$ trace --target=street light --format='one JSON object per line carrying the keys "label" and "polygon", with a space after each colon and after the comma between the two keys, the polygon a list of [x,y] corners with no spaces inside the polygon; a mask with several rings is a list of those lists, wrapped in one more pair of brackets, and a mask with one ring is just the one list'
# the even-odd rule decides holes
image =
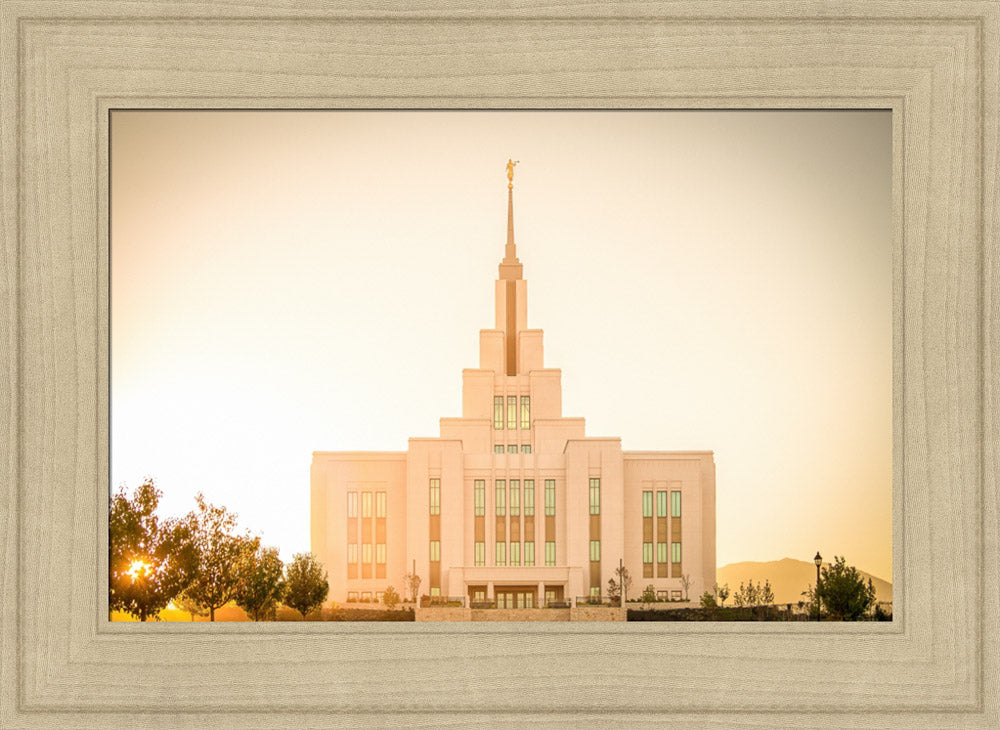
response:
{"label": "street light", "polygon": [[820,621],[819,589],[820,577],[820,567],[822,563],[822,558],[818,550],[814,558],[814,562],[816,566],[817,574],[817,579],[814,594],[814,599],[816,603],[817,615],[815,620]]}

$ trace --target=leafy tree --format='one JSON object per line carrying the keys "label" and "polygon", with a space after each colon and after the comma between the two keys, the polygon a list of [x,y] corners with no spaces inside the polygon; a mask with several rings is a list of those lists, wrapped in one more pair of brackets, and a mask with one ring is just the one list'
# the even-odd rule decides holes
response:
{"label": "leafy tree", "polygon": [[388,586],[383,595],[383,602],[385,606],[391,610],[400,602],[400,597],[396,590],[393,586]]}
{"label": "leafy tree", "polygon": [[609,579],[608,586],[608,593],[609,597],[621,597],[623,601],[627,599],[627,595],[632,583],[632,579],[627,568],[623,566],[615,569],[613,573],[613,577]]}
{"label": "leafy tree", "polygon": [[772,587],[770,585],[769,580],[766,580],[763,586],[759,588],[758,598],[759,602],[765,605],[770,605],[774,603],[774,595]]}
{"label": "leafy tree", "polygon": [[248,615],[253,621],[274,620],[277,604],[281,599],[284,588],[283,575],[284,566],[275,547],[263,547],[245,556],[238,568],[238,586],[234,596],[236,602]]}
{"label": "leafy tree", "polygon": [[162,492],[156,488],[152,479],[147,478],[129,499],[123,486],[112,499],[109,507],[109,609],[125,611],[143,621],[154,617],[189,584],[196,569],[196,557],[188,528],[183,522],[158,518],[156,511]]}
{"label": "leafy tree", "polygon": [[716,582],[714,589],[715,594],[719,599],[720,606],[724,607],[725,600],[730,596],[730,590],[728,584],[724,584],[721,588]]}
{"label": "leafy tree", "polygon": [[700,601],[702,607],[708,609],[717,607],[717,604],[715,598],[712,594],[707,591],[702,594]]}
{"label": "leafy tree", "polygon": [[196,497],[197,509],[189,514],[187,518],[198,555],[197,573],[194,581],[187,591],[189,597],[209,609],[210,621],[214,621],[215,610],[223,606],[235,597],[240,584],[239,570],[244,561],[259,549],[260,538],[234,534],[237,524],[236,515],[223,508],[206,503],[200,492]]}
{"label": "leafy tree", "polygon": [[320,562],[310,552],[293,555],[293,561],[286,567],[285,590],[284,604],[300,612],[304,619],[312,611],[321,606],[327,596],[329,589],[327,574]]}
{"label": "leafy tree", "polygon": [[844,556],[836,556],[834,564],[823,566],[820,579],[815,591],[817,599],[825,606],[830,617],[835,620],[857,620],[868,613],[875,604],[875,591],[870,578],[866,583],[855,567],[846,565]]}
{"label": "leafy tree", "polygon": [[404,577],[404,585],[409,592],[412,601],[417,602],[419,589],[421,582],[421,578],[414,573],[407,573]]}
{"label": "leafy tree", "polygon": [[186,595],[186,593],[183,593],[173,600],[178,609],[190,613],[191,621],[195,621],[195,616],[207,616],[209,613],[208,609]]}
{"label": "leafy tree", "polygon": [[693,582],[689,574],[685,574],[681,576],[681,585],[685,592],[685,596],[684,600],[687,601],[689,600],[689,590]]}
{"label": "leafy tree", "polygon": [[640,597],[640,601],[644,604],[648,604],[647,605],[656,601],[656,593],[654,585],[650,584],[644,590]]}

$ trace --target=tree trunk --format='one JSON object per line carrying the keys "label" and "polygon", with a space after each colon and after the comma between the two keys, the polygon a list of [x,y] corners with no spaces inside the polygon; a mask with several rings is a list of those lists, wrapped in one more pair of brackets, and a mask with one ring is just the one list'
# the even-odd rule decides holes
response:
{"label": "tree trunk", "polygon": [[213,606],[211,607],[210,608],[210,621],[214,622],[214,617],[215,607]]}

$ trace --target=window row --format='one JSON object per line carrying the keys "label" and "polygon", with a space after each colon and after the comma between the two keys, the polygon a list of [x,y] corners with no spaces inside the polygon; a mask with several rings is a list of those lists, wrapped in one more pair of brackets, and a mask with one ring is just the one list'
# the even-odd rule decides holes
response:
{"label": "window row", "polygon": [[[522,544],[518,542],[496,542],[495,547],[495,566],[520,566],[531,567],[535,566],[535,541],[525,541],[523,545],[523,557],[522,553]],[[475,542],[474,547],[474,566],[483,568],[486,564],[486,542]],[[545,566],[556,566],[556,550],[554,541],[547,541],[545,545]]]}
{"label": "window row", "polygon": [[[382,491],[374,492],[375,517],[380,518],[386,518],[386,492]],[[358,515],[358,491],[349,491],[347,494],[347,514],[348,518],[356,518]],[[361,517],[368,518],[372,517],[372,499],[373,493],[369,491],[361,492]]]}
{"label": "window row", "polygon": [[[668,492],[664,490],[656,491],[656,517],[668,517]],[[681,517],[681,491],[676,490],[669,492],[670,504],[670,517]],[[642,492],[642,503],[643,517],[653,517],[653,505],[654,493],[650,489]]]}
{"label": "window row", "polygon": [[[360,602],[367,603],[372,601],[372,592],[368,591],[360,592]],[[347,603],[355,603],[359,601],[359,592],[348,592],[347,597]],[[378,591],[374,593],[374,601],[377,603],[383,603],[384,591]]]}
{"label": "window row", "polygon": [[[514,444],[508,444],[506,447],[506,453],[510,454],[514,454],[518,453],[518,445]],[[494,444],[494,454],[501,454],[505,453],[505,448],[504,444]],[[522,444],[520,447],[520,453],[525,454],[530,454],[532,453],[530,444]]]}
{"label": "window row", "polygon": [[[668,543],[659,541],[656,545],[656,563],[666,563],[668,555]],[[677,563],[681,562],[681,542],[672,542],[670,545],[670,562]],[[643,542],[643,563],[653,563],[654,543],[650,542]]]}
{"label": "window row", "polygon": [[[507,480],[495,480],[495,512],[497,516],[505,516],[507,509]],[[485,480],[477,479],[474,483],[474,516],[484,516],[486,511],[485,498],[486,491]],[[519,516],[521,512],[521,480],[509,480],[510,516]],[[525,516],[533,516],[535,512],[535,487],[534,480],[524,480],[524,497],[523,508]],[[552,514],[554,514],[554,480],[546,480],[546,494],[548,499],[549,482],[552,483]],[[546,502],[546,514],[550,514]]]}
{"label": "window row", "polygon": [[501,430],[505,429],[512,430],[519,428],[525,430],[530,429],[530,396],[520,396],[520,411],[518,411],[518,396],[510,396],[506,397],[506,415],[505,411],[505,400],[503,396],[494,396],[494,430]]}
{"label": "window row", "polygon": [[[359,547],[358,543],[348,543],[347,550],[347,563],[352,564],[359,562]],[[386,543],[377,543],[374,545],[375,551],[375,561],[378,565],[386,563]],[[370,543],[365,543],[361,545],[361,563],[372,563],[372,551],[373,545]]]}

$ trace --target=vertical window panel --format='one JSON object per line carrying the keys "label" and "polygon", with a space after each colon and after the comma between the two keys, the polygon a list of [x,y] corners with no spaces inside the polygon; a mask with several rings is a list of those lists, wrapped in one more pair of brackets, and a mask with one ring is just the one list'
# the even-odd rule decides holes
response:
{"label": "vertical window panel", "polygon": [[477,516],[485,516],[485,480],[478,479],[474,481],[474,501],[475,509],[474,514]]}
{"label": "vertical window panel", "polygon": [[372,545],[369,543],[364,543],[362,546],[362,563],[372,563]]}
{"label": "vertical window panel", "polygon": [[653,563],[653,542],[643,542],[643,563]]}
{"label": "vertical window panel", "polygon": [[590,478],[589,487],[590,485],[590,515],[600,515],[600,478]]}
{"label": "vertical window panel", "polygon": [[495,485],[495,510],[497,516],[504,516],[506,513],[506,484],[505,480],[496,480]]}
{"label": "vertical window panel", "polygon": [[657,542],[657,563],[667,563],[667,555],[668,553],[667,548],[668,546],[666,542]]}
{"label": "vertical window panel", "polygon": [[530,428],[530,396],[522,396],[520,400],[521,405],[520,420],[520,428],[525,430]]}
{"label": "vertical window panel", "polygon": [[546,566],[556,566],[556,545],[554,541],[547,541],[545,544],[545,560]]}
{"label": "vertical window panel", "polygon": [[440,562],[440,541],[436,540],[431,540],[429,546],[429,560],[432,562]]}
{"label": "vertical window panel", "polygon": [[681,491],[671,491],[671,517],[681,517]]}
{"label": "vertical window panel", "polygon": [[526,541],[524,544],[524,565],[530,567],[535,565],[535,551],[534,549],[535,545],[533,541]]}
{"label": "vertical window panel", "polygon": [[496,542],[496,566],[506,566],[506,543],[502,542]]}
{"label": "vertical window panel", "polygon": [[370,518],[372,515],[372,494],[369,490],[362,493],[362,518]]}
{"label": "vertical window panel", "polygon": [[681,563],[681,542],[673,542],[671,548],[672,546],[672,563]]}
{"label": "vertical window panel", "polygon": [[356,518],[358,509],[358,494],[355,490],[347,493],[347,516],[350,518]]}
{"label": "vertical window panel", "polygon": [[376,543],[376,564],[386,564],[386,543]]}
{"label": "vertical window panel", "polygon": [[667,517],[667,491],[658,491],[656,495],[657,501],[657,517]]}
{"label": "vertical window panel", "polygon": [[386,492],[380,491],[376,493],[376,518],[386,518]]}
{"label": "vertical window panel", "polygon": [[520,548],[521,547],[519,542],[511,542],[510,545],[510,566],[519,566],[521,557]]}
{"label": "vertical window panel", "polygon": [[509,396],[507,399],[507,429],[512,430],[517,428],[517,396]]}
{"label": "vertical window panel", "polygon": [[503,396],[494,396],[494,430],[502,430],[504,424],[503,415],[504,417],[503,409]]}
{"label": "vertical window panel", "polygon": [[485,542],[475,542],[475,551],[474,562],[475,566],[480,567],[485,566]]}
{"label": "vertical window panel", "polygon": [[535,512],[535,497],[534,480],[524,480],[524,512],[525,516],[534,516]]}
{"label": "vertical window panel", "polygon": [[555,496],[555,480],[549,479],[545,479],[545,516],[551,516],[555,515],[555,505],[556,501]]}
{"label": "vertical window panel", "polygon": [[429,501],[429,515],[440,515],[440,478],[430,478]]}
{"label": "vertical window panel", "polygon": [[599,562],[601,558],[600,557],[600,540],[590,540],[590,562]]}
{"label": "vertical window panel", "polygon": [[642,496],[642,503],[643,517],[653,517],[653,491],[643,491]]}
{"label": "vertical window panel", "polygon": [[520,516],[520,480],[510,480],[510,516]]}

